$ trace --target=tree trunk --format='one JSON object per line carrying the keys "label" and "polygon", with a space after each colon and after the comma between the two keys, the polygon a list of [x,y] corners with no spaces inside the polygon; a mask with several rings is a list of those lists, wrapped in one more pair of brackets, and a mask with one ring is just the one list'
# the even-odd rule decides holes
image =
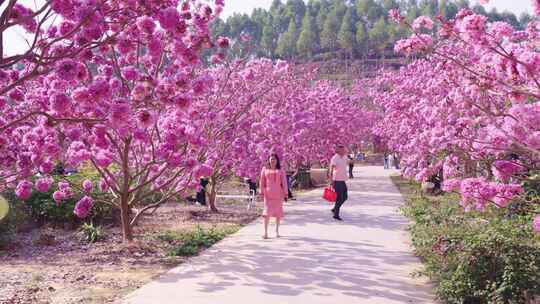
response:
{"label": "tree trunk", "polygon": [[126,242],[132,241],[133,238],[132,231],[130,223],[130,209],[128,203],[128,196],[124,194],[121,197],[121,222],[123,237],[123,241]]}
{"label": "tree trunk", "polygon": [[211,211],[215,213],[219,212],[219,211],[216,206],[216,200],[217,190],[216,188],[217,184],[215,178],[212,177],[210,180],[210,187],[209,200],[208,204],[209,206]]}
{"label": "tree trunk", "polygon": [[121,216],[121,220],[123,236],[123,241],[128,242],[132,241],[133,237],[130,222],[130,216],[129,193],[129,152],[131,140],[130,138],[124,140],[124,149],[122,152],[122,165],[123,183],[121,186],[120,202]]}

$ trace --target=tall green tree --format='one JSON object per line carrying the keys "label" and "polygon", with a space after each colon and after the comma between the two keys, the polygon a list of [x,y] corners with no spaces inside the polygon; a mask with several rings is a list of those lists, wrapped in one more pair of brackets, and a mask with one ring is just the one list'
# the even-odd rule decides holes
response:
{"label": "tall green tree", "polygon": [[448,5],[447,0],[439,0],[439,2],[438,6],[439,10],[438,13],[443,17],[446,19],[448,19]]}
{"label": "tall green tree", "polygon": [[337,34],[339,30],[340,26],[340,21],[337,16],[337,10],[333,9],[326,18],[320,37],[321,48],[325,51],[329,51],[331,52],[337,50]]}
{"label": "tall green tree", "polygon": [[317,0],[309,0],[307,5],[306,8],[306,9],[312,17],[315,17],[319,11],[321,7],[321,2]]}
{"label": "tall green tree", "polygon": [[341,49],[346,51],[349,56],[352,56],[352,53],[355,46],[355,36],[353,24],[354,24],[353,16],[353,12],[351,8],[348,8],[343,18],[340,29],[338,35],[338,44]]}
{"label": "tall green tree", "polygon": [[382,7],[380,3],[374,0],[358,0],[356,3],[356,12],[359,18],[363,19],[366,24],[371,25],[375,23],[380,17],[385,16],[385,11],[383,7]]}
{"label": "tall green tree", "polygon": [[268,18],[268,12],[265,10],[261,8],[256,8],[258,9],[254,9],[251,15],[252,27],[250,34],[252,37],[253,44],[260,45],[262,35],[262,31],[265,24]]}
{"label": "tall green tree", "polygon": [[336,16],[337,14],[338,19],[342,19],[346,13],[348,8],[345,1],[341,0],[333,0],[332,4],[331,2],[331,6],[336,12]]}
{"label": "tall green tree", "polygon": [[526,27],[528,23],[532,21],[534,18],[528,13],[524,12],[520,15],[519,20],[520,23],[522,28]]}
{"label": "tall green tree", "polygon": [[273,23],[273,27],[275,28],[277,36],[287,30],[289,19],[286,13],[285,9],[285,5],[279,0],[273,0],[270,10],[270,14],[272,15]]}
{"label": "tall green tree", "polygon": [[389,35],[387,29],[387,24],[384,17],[380,17],[379,19],[369,31],[368,35],[370,43],[372,49],[378,52],[379,54],[384,56],[384,52],[389,42]]}
{"label": "tall green tree", "polygon": [[410,22],[411,22],[419,16],[421,15],[421,13],[420,8],[416,5],[416,1],[410,1],[407,7],[406,19]]}
{"label": "tall green tree", "polygon": [[261,43],[262,53],[266,56],[270,57],[274,57],[277,44],[276,39],[277,41],[277,34],[276,30],[273,26],[274,22],[273,21],[273,16],[269,15],[263,27],[262,32]]}
{"label": "tall green tree", "polygon": [[245,14],[241,14],[235,13],[227,19],[227,23],[229,28],[229,33],[234,37],[238,37],[243,33],[245,29],[247,24],[250,22],[250,17]]}
{"label": "tall green tree", "polygon": [[460,0],[456,1],[456,3],[459,9],[468,8],[470,7],[470,2],[467,0]]}
{"label": "tall green tree", "polygon": [[225,22],[221,19],[217,19],[212,22],[211,27],[212,38],[215,39],[219,36],[230,36],[228,23]]}
{"label": "tall green tree", "polygon": [[297,51],[300,56],[308,58],[313,56],[317,48],[317,42],[313,18],[307,10],[302,21],[302,25],[298,40],[296,47],[297,47]]}
{"label": "tall green tree", "polygon": [[384,0],[382,4],[383,7],[385,11],[388,11],[392,9],[399,8],[399,5],[397,1],[395,0]]}
{"label": "tall green tree", "polygon": [[446,15],[447,19],[453,19],[457,14],[459,10],[458,6],[453,2],[448,2],[446,8]]}
{"label": "tall green tree", "polygon": [[355,37],[355,41],[358,46],[360,46],[364,44],[367,40],[368,39],[367,34],[366,28],[363,22],[362,21],[358,21],[356,24]]}
{"label": "tall green tree", "polygon": [[324,6],[321,2],[321,6],[316,16],[316,27],[318,32],[321,33],[322,33],[327,16],[329,12],[327,6]]}
{"label": "tall green tree", "polygon": [[362,16],[363,17],[367,16],[369,8],[374,5],[375,5],[375,1],[373,0],[358,0],[356,3],[356,8],[358,16]]}
{"label": "tall green tree", "polygon": [[292,58],[296,53],[296,49],[297,29],[295,19],[291,18],[288,29],[284,34],[282,34],[278,42],[276,53],[279,56],[283,58]]}
{"label": "tall green tree", "polygon": [[365,27],[362,21],[358,21],[356,24],[355,40],[357,48],[359,54],[363,57],[366,55],[367,45],[367,36]]}
{"label": "tall green tree", "polygon": [[304,15],[306,10],[306,6],[304,0],[288,0],[285,6],[285,13],[289,19],[294,17],[296,25],[297,24],[301,24]]}
{"label": "tall green tree", "polygon": [[437,1],[429,0],[423,0],[420,6],[421,14],[427,16],[435,16],[438,11],[438,3]]}

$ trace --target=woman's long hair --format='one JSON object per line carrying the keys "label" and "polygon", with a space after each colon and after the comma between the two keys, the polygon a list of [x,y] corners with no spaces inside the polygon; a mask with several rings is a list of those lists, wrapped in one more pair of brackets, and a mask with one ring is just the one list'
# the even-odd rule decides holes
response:
{"label": "woman's long hair", "polygon": [[275,153],[272,153],[269,158],[267,164],[268,168],[271,168],[270,159],[272,157],[274,157],[276,160],[276,169],[280,170],[281,168],[279,156]]}

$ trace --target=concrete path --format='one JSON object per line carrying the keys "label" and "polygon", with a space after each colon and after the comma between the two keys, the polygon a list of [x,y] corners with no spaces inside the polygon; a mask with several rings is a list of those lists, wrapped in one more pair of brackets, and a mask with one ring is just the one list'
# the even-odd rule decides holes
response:
{"label": "concrete path", "polygon": [[361,167],[356,169],[356,178],[349,182],[349,199],[342,208],[343,223],[331,219],[330,205],[321,198],[322,190],[315,190],[286,205],[286,221],[281,231],[282,239],[261,240],[262,229],[261,221],[251,224],[199,256],[167,273],[157,280],[144,286],[127,297],[124,303],[135,304],[267,304],[334,304],[379,303],[383,304],[404,303],[435,303],[432,288],[425,282],[411,277],[410,273],[421,268],[420,262],[411,254],[406,231],[407,219],[398,214],[398,207],[403,203],[403,199],[388,177],[391,172],[380,167]]}

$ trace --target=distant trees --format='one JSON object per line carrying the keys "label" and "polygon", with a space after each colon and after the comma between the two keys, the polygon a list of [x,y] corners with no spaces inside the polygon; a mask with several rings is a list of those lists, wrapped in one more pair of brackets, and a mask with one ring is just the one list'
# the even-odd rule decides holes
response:
{"label": "distant trees", "polygon": [[298,36],[296,24],[294,18],[290,18],[289,25],[287,31],[283,34],[281,36],[278,42],[277,49],[276,51],[277,55],[283,58],[289,58],[293,57],[296,53],[296,48],[297,34]]}
{"label": "distant trees", "polygon": [[350,8],[348,8],[344,17],[342,20],[341,26],[338,35],[338,44],[340,48],[346,52],[346,54],[352,57],[353,51],[355,47],[355,32],[353,20],[353,10]]}
{"label": "distant trees", "polygon": [[314,19],[310,13],[306,11],[302,21],[302,25],[298,40],[296,46],[297,54],[304,58],[311,58],[317,50],[318,43],[316,33],[316,25]]}
{"label": "distant trees", "polygon": [[[409,33],[388,20],[388,10],[399,7],[410,22],[420,15],[440,15],[447,19],[453,18],[461,8],[472,8],[475,12],[484,14],[492,21],[505,21],[518,28],[523,28],[532,18],[528,13],[517,16],[508,12],[499,12],[495,9],[487,11],[481,5],[472,6],[469,0],[299,0],[274,0],[269,9],[255,9],[251,15],[243,14],[236,14],[223,21],[215,21],[212,26],[214,36],[228,36],[234,40],[247,33],[252,39],[249,51],[252,55],[279,58],[307,60],[331,58],[373,58],[394,56],[391,46],[395,41],[409,35]],[[232,48],[230,53],[241,52],[245,52],[245,49]]]}

